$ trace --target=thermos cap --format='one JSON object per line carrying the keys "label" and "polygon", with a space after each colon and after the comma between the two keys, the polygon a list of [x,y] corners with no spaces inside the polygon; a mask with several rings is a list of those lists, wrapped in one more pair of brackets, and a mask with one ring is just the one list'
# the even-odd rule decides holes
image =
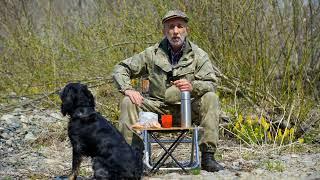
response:
{"label": "thermos cap", "polygon": [[188,91],[182,91],[181,94],[181,99],[190,99],[190,92]]}

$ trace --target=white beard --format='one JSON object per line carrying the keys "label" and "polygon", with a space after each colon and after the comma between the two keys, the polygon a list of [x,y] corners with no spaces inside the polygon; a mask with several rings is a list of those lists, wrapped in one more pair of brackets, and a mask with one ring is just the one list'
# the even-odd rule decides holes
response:
{"label": "white beard", "polygon": [[180,38],[170,38],[167,34],[166,37],[173,48],[174,47],[181,47],[183,44],[186,38],[186,33],[182,34],[181,34]]}

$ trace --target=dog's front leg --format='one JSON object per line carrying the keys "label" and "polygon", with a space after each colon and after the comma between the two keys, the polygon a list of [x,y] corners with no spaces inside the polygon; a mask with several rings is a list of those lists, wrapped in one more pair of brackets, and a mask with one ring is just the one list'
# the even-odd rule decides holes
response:
{"label": "dog's front leg", "polygon": [[81,154],[73,148],[72,166],[72,170],[71,174],[68,179],[71,180],[75,180],[77,179],[77,175],[78,175],[82,159]]}

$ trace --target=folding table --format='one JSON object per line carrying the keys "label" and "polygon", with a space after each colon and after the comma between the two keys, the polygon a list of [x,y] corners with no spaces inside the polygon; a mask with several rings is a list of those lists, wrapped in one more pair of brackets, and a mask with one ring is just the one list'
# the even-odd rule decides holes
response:
{"label": "folding table", "polygon": [[[142,131],[142,135],[145,149],[144,159],[144,163],[149,171],[149,173],[153,173],[159,170],[183,170],[185,173],[188,170],[196,168],[200,166],[199,156],[198,137],[200,127],[194,126],[196,127],[184,128],[180,127],[164,128],[149,128],[135,129]],[[191,143],[190,157],[189,162],[185,163],[183,162],[179,162],[173,154],[174,150],[178,147],[180,143]],[[152,155],[151,148],[151,143],[156,143],[165,151],[157,162],[152,162],[151,155]],[[167,139],[155,136],[155,133],[176,133],[177,138],[173,139]],[[176,167],[162,167],[169,156],[175,163]],[[188,138],[186,135],[190,130],[192,133],[192,138]],[[170,147],[168,148],[165,147],[164,143],[171,143]]]}

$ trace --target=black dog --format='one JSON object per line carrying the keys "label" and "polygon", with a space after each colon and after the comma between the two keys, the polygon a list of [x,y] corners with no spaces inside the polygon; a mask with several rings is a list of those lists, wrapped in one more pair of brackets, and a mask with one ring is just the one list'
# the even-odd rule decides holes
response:
{"label": "black dog", "polygon": [[88,156],[92,158],[92,167],[94,171],[94,175],[95,179],[141,179],[143,171],[143,166],[142,159],[143,149],[134,149],[128,144],[126,142],[124,138],[116,128],[95,110],[95,106],[94,97],[88,89],[87,86],[79,83],[69,83],[64,88],[60,94],[60,97],[62,101],[61,111],[64,116],[69,114],[70,118],[68,129],[68,134],[73,148],[72,173],[69,179],[76,179],[80,165],[82,156]]}

